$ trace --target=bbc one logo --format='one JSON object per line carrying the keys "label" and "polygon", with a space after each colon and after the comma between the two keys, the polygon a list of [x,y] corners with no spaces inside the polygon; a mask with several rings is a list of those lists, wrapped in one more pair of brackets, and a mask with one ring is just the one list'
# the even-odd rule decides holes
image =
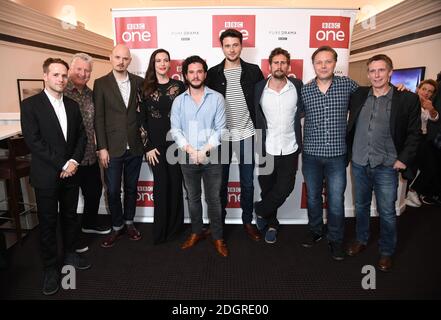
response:
{"label": "bbc one logo", "polygon": [[139,207],[154,207],[153,191],[154,183],[153,181],[138,181],[137,188],[137,193],[136,206]]}
{"label": "bbc one logo", "polygon": [[349,35],[350,17],[330,16],[311,16],[310,21],[310,48],[317,48],[321,46],[327,45],[336,48],[349,48],[349,41],[350,33]]}
{"label": "bbc one logo", "polygon": [[227,191],[227,208],[240,208],[240,199],[241,191],[240,182],[228,182]]}
{"label": "bbc one logo", "polygon": [[157,18],[153,16],[151,17],[120,17],[115,18],[115,22],[116,44],[124,44],[131,49],[140,49],[157,48]]}
{"label": "bbc one logo", "polygon": [[184,60],[172,60],[174,59],[170,60],[170,69],[168,73],[168,76],[173,79],[177,80],[184,81],[184,79],[182,73],[182,65]]}
{"label": "bbc one logo", "polygon": [[221,47],[219,39],[221,33],[227,29],[233,29],[237,30],[242,33],[243,37],[242,47],[255,47],[255,15],[212,15],[212,23],[213,27],[212,34],[212,47]]}
{"label": "bbc one logo", "polygon": [[[303,76],[303,60],[301,59],[291,59],[290,62],[290,70],[288,73],[288,77],[291,77],[296,78],[302,80]],[[261,59],[261,69],[264,76],[266,78],[270,76],[269,63],[269,59]]]}

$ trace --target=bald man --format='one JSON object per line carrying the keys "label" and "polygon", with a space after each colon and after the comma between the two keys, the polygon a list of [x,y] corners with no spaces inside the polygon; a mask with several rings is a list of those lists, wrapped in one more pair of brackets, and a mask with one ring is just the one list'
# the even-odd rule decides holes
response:
{"label": "bald man", "polygon": [[[93,96],[95,107],[95,128],[99,160],[105,171],[104,177],[107,186],[108,204],[112,220],[112,231],[100,246],[106,248],[114,247],[115,243],[122,235],[127,234],[130,240],[141,240],[141,234],[133,224],[136,208],[137,183],[139,176],[142,161],[143,147],[136,120],[137,98],[137,92],[143,81],[141,77],[129,73],[127,69],[132,59],[129,49],[125,45],[119,44],[112,51],[110,58],[113,70],[105,76],[95,80]],[[122,174],[124,174],[124,207],[121,202],[121,186]]]}

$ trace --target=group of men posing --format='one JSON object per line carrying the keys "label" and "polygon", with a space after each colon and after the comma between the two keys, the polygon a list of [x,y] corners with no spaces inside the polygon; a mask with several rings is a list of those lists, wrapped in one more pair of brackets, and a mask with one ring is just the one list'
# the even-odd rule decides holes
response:
{"label": "group of men posing", "polygon": [[[290,69],[290,53],[282,48],[274,48],[269,57],[270,76],[266,79],[257,65],[248,63],[241,59],[242,33],[229,28],[220,35],[225,60],[208,70],[206,62],[200,56],[191,56],[184,61],[182,72],[188,89],[174,100],[170,118],[172,136],[185,159],[181,166],[189,204],[192,231],[181,247],[186,250],[211,235],[218,255],[229,256],[223,233],[226,213],[229,170],[232,153],[236,153],[239,163],[242,217],[245,232],[252,240],[259,241],[263,237],[267,243],[276,243],[278,229],[277,210],[294,189],[299,155],[302,151],[302,172],[306,183],[309,233],[302,243],[303,247],[312,247],[326,236],[332,257],[336,260],[343,260],[346,254],[353,256],[365,249],[369,239],[369,222],[372,191],[375,191],[377,207],[380,217],[379,270],[390,271],[397,240],[395,205],[397,197],[398,173],[407,169],[414,159],[420,139],[420,104],[416,95],[407,91],[398,91],[389,81],[393,68],[391,59],[385,55],[376,55],[369,59],[367,65],[370,87],[360,87],[348,77],[334,75],[337,59],[337,52],[329,46],[319,47],[311,56],[316,77],[306,84],[288,76]],[[131,59],[129,48],[118,44],[110,55],[113,71],[95,81],[93,93],[86,85],[92,70],[92,59],[86,54],[74,54],[70,69],[64,60],[49,58],[43,64],[45,90],[23,102],[21,106],[22,133],[32,153],[31,183],[35,189],[41,233],[40,242],[45,269],[43,294],[53,294],[58,290],[60,275],[57,267],[56,224],[59,211],[63,235],[64,262],[80,269],[88,269],[91,265],[80,253],[88,248],[78,246],[77,200],[79,184],[85,197],[83,232],[111,233],[101,246],[110,248],[125,232],[131,240],[141,240],[141,234],[134,225],[137,185],[144,151],[136,116],[137,92],[144,79],[127,72]],[[356,240],[345,252],[343,248],[344,222],[344,196],[346,185],[346,167],[351,160],[355,192]],[[102,187],[98,159],[103,168],[113,229],[99,227],[95,218],[98,209]],[[270,172],[259,171],[258,179],[261,190],[261,200],[253,203],[255,151],[259,154],[257,166],[263,168],[271,164]],[[201,201],[201,178],[204,182],[210,229],[203,229]],[[325,180],[328,204],[326,231],[323,222],[322,193]],[[124,206],[120,198],[122,175],[124,180]],[[300,120],[303,116],[304,120],[303,139]],[[257,225],[252,224],[254,210]]]}

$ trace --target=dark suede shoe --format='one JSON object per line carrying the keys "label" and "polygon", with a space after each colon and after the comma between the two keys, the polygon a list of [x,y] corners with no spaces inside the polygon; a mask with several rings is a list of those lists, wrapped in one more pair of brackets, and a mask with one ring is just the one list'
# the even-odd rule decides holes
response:
{"label": "dark suede shoe", "polygon": [[391,270],[392,266],[392,260],[391,256],[386,256],[382,255],[379,260],[378,265],[379,270],[384,272],[388,272]]}
{"label": "dark suede shoe", "polygon": [[69,253],[65,255],[64,264],[67,265],[71,265],[75,267],[75,269],[82,270],[86,270],[90,268],[91,268],[91,264],[89,263],[85,257],[81,256],[77,253]]}
{"label": "dark suede shoe", "polygon": [[42,293],[47,296],[55,294],[59,289],[60,275],[58,271],[55,267],[50,267],[45,270],[44,277]]}
{"label": "dark suede shoe", "polygon": [[313,246],[319,242],[323,239],[323,235],[320,235],[315,233],[309,232],[311,233],[308,233],[304,240],[302,242],[302,246],[306,248],[309,248]]}
{"label": "dark suede shoe", "polygon": [[347,255],[353,257],[351,256],[355,256],[361,252],[366,249],[366,245],[361,243],[357,241],[355,241],[347,250]]}
{"label": "dark suede shoe", "polygon": [[329,246],[331,253],[332,258],[337,261],[341,261],[344,260],[345,254],[342,245],[342,243],[338,242],[329,242]]}

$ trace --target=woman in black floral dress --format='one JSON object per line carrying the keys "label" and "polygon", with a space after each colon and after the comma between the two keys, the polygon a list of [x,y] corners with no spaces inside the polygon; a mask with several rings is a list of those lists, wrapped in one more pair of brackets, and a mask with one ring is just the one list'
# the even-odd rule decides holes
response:
{"label": "woman in black floral dress", "polygon": [[154,181],[154,210],[153,241],[155,245],[172,239],[179,234],[183,226],[184,212],[182,182],[182,176],[179,164],[169,164],[166,158],[167,150],[174,142],[166,139],[167,134],[170,129],[170,113],[173,101],[178,95],[184,92],[185,88],[183,82],[169,78],[168,73],[170,69],[170,55],[165,49],[157,49],[151,55],[142,89],[140,112],[142,128],[147,133],[147,141],[145,145],[146,158],[153,171]]}

